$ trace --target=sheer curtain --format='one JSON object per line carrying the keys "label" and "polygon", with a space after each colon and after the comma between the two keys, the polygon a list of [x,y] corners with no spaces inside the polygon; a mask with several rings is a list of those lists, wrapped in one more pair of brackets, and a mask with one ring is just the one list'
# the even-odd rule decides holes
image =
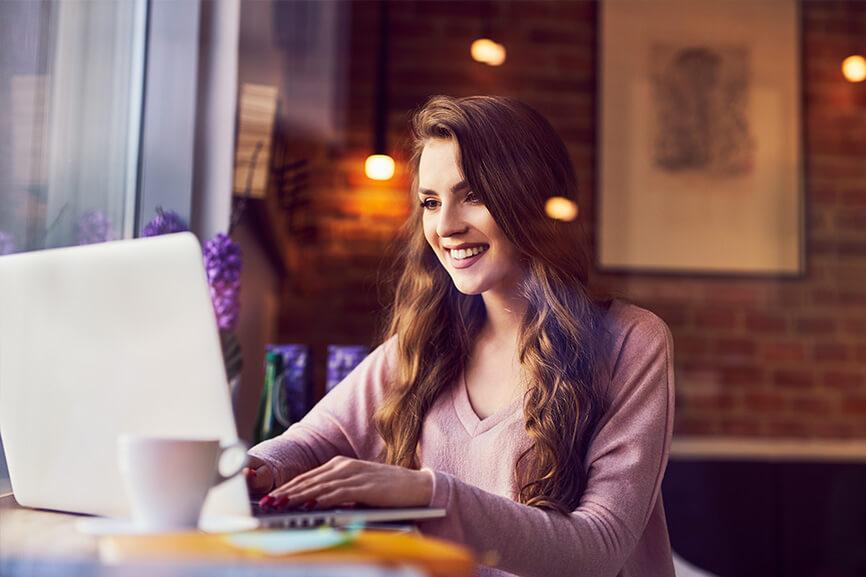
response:
{"label": "sheer curtain", "polygon": [[4,253],[32,250],[131,236],[134,217],[144,55],[146,0],[73,0],[69,1],[16,1],[0,3],[0,36],[4,45],[0,51],[0,168],[0,233],[5,240]]}
{"label": "sheer curtain", "polygon": [[[134,230],[141,118],[147,0],[5,0],[0,3],[0,258],[5,254],[131,237]],[[0,492],[8,477],[0,440]]]}

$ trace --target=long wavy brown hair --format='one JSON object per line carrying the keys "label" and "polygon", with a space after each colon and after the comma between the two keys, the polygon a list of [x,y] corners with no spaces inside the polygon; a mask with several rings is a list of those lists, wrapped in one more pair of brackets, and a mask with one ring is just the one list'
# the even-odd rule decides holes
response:
{"label": "long wavy brown hair", "polygon": [[[577,179],[565,145],[544,117],[526,104],[510,98],[490,96],[457,98],[434,96],[415,112],[411,121],[411,197],[416,200],[419,160],[425,144],[432,139],[453,139],[458,143],[463,176],[518,252],[524,276],[518,289],[528,304],[519,329],[518,357],[528,381],[524,397],[525,428],[532,442],[514,466],[519,503],[568,513],[576,508],[587,482],[586,449],[604,409],[601,385],[606,371],[603,349],[603,317],[610,302],[593,295],[587,287],[589,263],[585,249],[585,240],[579,221],[566,222],[550,219],[545,213],[545,203],[552,195],[577,200]],[[393,290],[383,329],[383,340],[397,334],[398,366],[389,394],[373,420],[385,443],[384,462],[411,468],[418,468],[418,445],[424,419],[437,397],[458,380],[486,317],[482,296],[460,294],[423,235],[422,209],[416,205],[391,250]]]}

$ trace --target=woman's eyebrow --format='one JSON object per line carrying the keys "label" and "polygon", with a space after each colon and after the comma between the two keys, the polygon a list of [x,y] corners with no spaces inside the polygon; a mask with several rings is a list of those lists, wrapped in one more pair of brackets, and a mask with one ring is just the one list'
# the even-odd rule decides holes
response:
{"label": "woman's eyebrow", "polygon": [[[470,188],[468,184],[464,179],[460,181],[451,187],[451,193],[453,194],[461,191],[466,188]],[[438,196],[438,193],[432,190],[423,188],[419,188],[418,193],[420,195],[429,195]]]}

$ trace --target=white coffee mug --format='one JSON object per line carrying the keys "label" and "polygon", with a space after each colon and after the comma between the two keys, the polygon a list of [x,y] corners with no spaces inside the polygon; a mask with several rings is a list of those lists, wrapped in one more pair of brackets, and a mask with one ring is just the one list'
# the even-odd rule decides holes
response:
{"label": "white coffee mug", "polygon": [[[153,530],[165,530],[197,527],[203,505],[210,489],[240,473],[246,462],[246,445],[241,441],[222,447],[218,439],[175,438],[125,434],[118,437],[118,454],[120,471],[124,479],[134,524],[142,529]],[[219,466],[222,456],[231,449],[242,449],[245,458],[229,475],[223,475]]]}

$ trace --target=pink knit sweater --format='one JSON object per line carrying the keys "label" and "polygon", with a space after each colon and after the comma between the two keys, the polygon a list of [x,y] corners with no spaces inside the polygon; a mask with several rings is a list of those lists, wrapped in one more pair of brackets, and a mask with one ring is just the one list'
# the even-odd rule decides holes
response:
{"label": "pink knit sweater", "polygon": [[[468,545],[495,568],[482,566],[478,575],[567,576],[673,577],[674,571],[660,488],[669,454],[674,408],[673,338],[664,322],[650,312],[615,299],[607,315],[611,378],[606,393],[610,408],[603,417],[587,452],[588,484],[577,509],[567,516],[514,502],[517,488],[513,478],[516,458],[529,446],[520,399],[481,421],[470,405],[463,378],[437,400],[424,421],[420,450],[421,466],[432,471],[435,480],[431,506],[446,508],[446,518],[420,523],[421,531]],[[397,361],[394,337],[377,348],[305,417],[282,435],[253,447],[250,452],[272,466],[279,484],[338,455],[376,461],[383,444],[370,419],[384,397],[386,385]]]}

